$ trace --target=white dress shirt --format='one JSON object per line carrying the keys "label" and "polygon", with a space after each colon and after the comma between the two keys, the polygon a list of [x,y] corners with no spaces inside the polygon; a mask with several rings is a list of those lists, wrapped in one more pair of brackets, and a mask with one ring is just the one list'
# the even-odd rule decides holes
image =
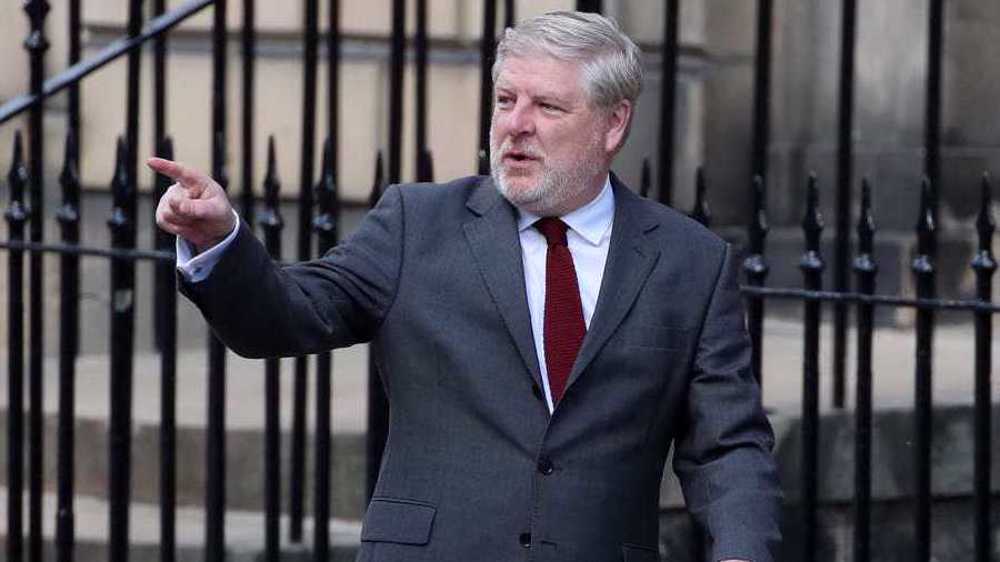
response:
{"label": "white dress shirt", "polygon": [[[600,194],[588,204],[559,218],[567,225],[567,244],[573,258],[580,293],[585,325],[589,328],[600,290],[610,243],[615,204],[609,176]],[[544,236],[532,226],[540,217],[518,209],[518,227],[532,331],[547,404],[550,414],[554,409],[545,361],[544,330],[545,288],[547,245]],[[233,211],[237,218],[237,225],[225,239],[206,251],[196,255],[192,246],[178,236],[176,244],[177,268],[186,281],[195,283],[206,279],[225,250],[235,238],[239,227],[239,216]]]}
{"label": "white dress shirt", "polygon": [[227,237],[209,249],[199,254],[190,243],[180,237],[176,237],[176,268],[187,282],[196,283],[207,278],[225,250],[235,238],[239,230],[241,220],[237,212],[233,210],[236,221],[235,226]]}
{"label": "white dress shirt", "polygon": [[[567,224],[567,244],[573,258],[580,294],[585,324],[589,329],[601,286],[608,254],[615,206],[613,193],[609,178],[598,196],[588,204],[561,217],[562,221]],[[544,322],[547,243],[545,238],[533,225],[540,217],[519,209],[518,227],[521,247],[527,299],[531,320],[534,342],[546,400],[550,413],[555,410],[546,367],[544,341]]]}

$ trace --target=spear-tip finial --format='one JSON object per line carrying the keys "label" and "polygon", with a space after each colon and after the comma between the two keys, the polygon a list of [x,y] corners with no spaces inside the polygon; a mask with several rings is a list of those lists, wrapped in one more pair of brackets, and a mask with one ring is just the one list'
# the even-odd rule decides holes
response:
{"label": "spear-tip finial", "polygon": [[992,189],[990,177],[988,172],[984,172],[980,185],[981,189],[980,198],[981,199],[980,210],[977,219],[977,229],[979,236],[979,249],[982,251],[990,251],[991,247],[992,237],[996,229],[995,222],[992,211],[992,197],[991,193]]}
{"label": "spear-tip finial", "polygon": [[376,155],[374,179],[368,205],[373,208],[381,198],[384,185],[384,173],[383,154],[381,150],[378,150]]}
{"label": "spear-tip finial", "polygon": [[696,170],[695,181],[696,186],[695,201],[691,216],[704,226],[709,227],[711,223],[711,212],[708,203],[707,193],[708,185],[706,174],[703,166],[698,166]]}
{"label": "spear-tip finial", "polygon": [[265,196],[268,207],[277,207],[278,192],[280,191],[281,182],[278,174],[275,141],[273,134],[268,137],[267,160],[267,166],[264,181]]}
{"label": "spear-tip finial", "polygon": [[64,154],[64,165],[60,175],[60,182],[64,189],[64,197],[66,194],[66,190],[72,185],[79,183],[78,166],[78,151],[75,132],[72,129],[67,132]]}
{"label": "spear-tip finial", "polygon": [[334,204],[333,199],[337,191],[337,187],[333,167],[333,146],[332,139],[328,137],[324,143],[320,182],[316,185],[317,203],[321,213],[329,213]]}
{"label": "spear-tip finial", "polygon": [[926,176],[924,176],[921,183],[921,187],[920,208],[917,226],[918,233],[933,233],[936,229],[935,219],[933,211],[933,188],[931,180]]}
{"label": "spear-tip finial", "polygon": [[28,180],[27,171],[24,160],[24,152],[22,134],[20,130],[15,132],[12,162],[8,174],[8,180],[11,186],[11,195],[12,199],[19,200],[23,197],[23,190],[26,185]]}
{"label": "spear-tip finial", "polygon": [[650,160],[648,156],[643,158],[642,162],[639,193],[641,197],[648,198],[651,190],[652,176]]}

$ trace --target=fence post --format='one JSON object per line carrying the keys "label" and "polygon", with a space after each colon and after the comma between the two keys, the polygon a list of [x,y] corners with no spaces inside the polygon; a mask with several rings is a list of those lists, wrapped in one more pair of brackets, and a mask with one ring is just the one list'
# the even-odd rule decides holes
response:
{"label": "fence post", "polygon": [[[752,186],[753,198],[753,209],[748,229],[749,247],[749,254],[744,261],[743,266],[748,285],[755,287],[763,287],[769,268],[764,257],[764,245],[769,228],[766,215],[766,204],[763,177],[754,175]],[[762,335],[764,316],[764,299],[760,296],[750,296],[747,303],[748,331],[752,347],[752,365],[753,373],[759,385],[763,388],[762,371],[762,350],[763,340]]]}
{"label": "fence post", "polygon": [[[29,488],[29,559],[33,562],[42,562],[43,518],[44,431],[43,408],[44,312],[43,308],[44,276],[43,255],[33,251],[29,258],[29,281],[31,289],[29,307],[29,392],[30,396],[29,431],[29,457],[30,461]],[[44,104],[39,103],[32,106],[29,115],[28,177],[30,197],[29,226],[31,243],[42,243],[44,235],[44,130],[43,126]],[[24,45],[29,57],[30,92],[35,96],[43,95],[45,54],[49,47],[45,34],[45,23],[50,7],[46,0],[26,0],[23,7],[30,20],[30,31]]]}
{"label": "fence post", "polygon": [[[857,302],[857,365],[855,462],[854,543],[854,560],[858,562],[870,561],[871,473],[872,374],[874,307],[871,303]],[[862,182],[862,198],[857,230],[859,244],[858,253],[853,265],[857,278],[858,291],[864,295],[874,295],[878,267],[874,259],[874,238],[876,229],[871,206],[871,186],[865,178]]]}
{"label": "fence post", "polygon": [[639,192],[641,197],[648,198],[651,188],[652,183],[650,162],[648,157],[644,157],[642,163],[640,179],[640,187]]}
{"label": "fence post", "polygon": [[696,171],[696,198],[692,210],[689,214],[689,216],[707,228],[711,228],[711,212],[708,204],[707,193],[708,186],[706,177],[703,166],[699,166]]}
{"label": "fence post", "polygon": [[[492,69],[495,60],[496,42],[496,0],[483,0],[483,16],[480,47],[480,99],[479,156],[479,174],[487,173],[490,154],[490,140],[489,136],[491,119],[493,90]],[[390,184],[392,182],[390,172]],[[485,168],[484,163],[488,164]]]}
{"label": "fence post", "polygon": [[[850,288],[848,268],[850,249],[850,217],[852,201],[852,183],[853,167],[852,132],[854,112],[854,84],[856,17],[856,0],[843,0],[842,11],[841,58],[839,90],[838,133],[838,149],[836,239],[834,271],[834,287],[837,292],[846,292]],[[834,307],[833,376],[833,403],[835,408],[843,408],[845,403],[845,372],[846,368],[848,307],[845,302],[836,302]]]}
{"label": "fence post", "polygon": [[[813,299],[804,302],[804,327],[802,422],[802,459],[801,463],[804,546],[803,560],[809,562],[816,560],[817,512],[818,497],[819,375],[819,334],[821,318],[821,301]],[[806,240],[806,250],[799,264],[804,276],[804,288],[809,291],[820,291],[822,287],[822,275],[824,263],[820,253],[820,242],[823,226],[823,220],[819,213],[817,180],[815,175],[811,175],[807,187],[807,209],[802,225]]]}
{"label": "fence post", "polygon": [[680,18],[679,0],[666,0],[661,67],[662,71],[661,90],[659,152],[659,167],[658,172],[659,186],[658,201],[666,206],[672,204],[674,157],[676,93],[677,87],[677,77],[679,16]]}
{"label": "fence post", "polygon": [[[331,480],[331,387],[332,353],[328,351],[318,354],[317,367],[315,474],[314,533],[314,561],[325,562],[329,559],[330,484]],[[332,139],[328,138],[325,143],[321,179],[316,188],[319,212],[313,225],[318,237],[320,256],[336,246],[338,235],[339,200],[332,155],[333,147]]]}
{"label": "fence post", "polygon": [[[109,561],[124,562],[128,560],[129,540],[129,509],[131,490],[131,466],[133,358],[135,275],[134,263],[129,258],[113,257],[111,263],[110,315],[111,319],[110,342],[111,366],[109,452]],[[123,139],[118,137],[115,174],[111,184],[113,207],[108,223],[111,233],[113,250],[135,249],[134,195],[128,169],[129,163],[129,151]]]}
{"label": "fence post", "polygon": [[[58,505],[56,517],[56,547],[58,562],[69,562],[73,561],[74,531],[73,497],[74,493],[74,428],[75,406],[75,360],[78,352],[79,272],[79,257],[67,253],[60,256],[60,359],[58,453]],[[63,190],[63,203],[57,215],[62,231],[62,242],[68,245],[75,245],[79,242],[80,206],[80,185],[78,171],[78,151],[75,142],[77,137],[75,131],[67,131],[64,165],[60,180]]]}
{"label": "fence post", "polygon": [[[366,453],[366,468],[367,472],[366,491],[366,505],[371,499],[377,481],[388,430],[388,402],[380,379],[376,362],[374,344],[369,344],[368,365],[368,401]],[[376,155],[375,174],[369,201],[370,208],[374,208],[381,197],[384,187],[384,176],[382,152],[380,150]]]}
{"label": "fence post", "polygon": [[[226,348],[214,335],[209,335],[207,422],[206,434],[205,555],[207,562],[222,562],[225,557],[225,516],[226,480],[225,476],[226,460],[225,452]],[[213,15],[212,42],[213,63],[212,98],[212,175],[224,190],[228,188],[228,177],[226,169],[226,96],[227,72],[227,0],[216,0]]]}
{"label": "fence post", "polygon": [[[23,562],[23,529],[24,455],[24,421],[23,386],[24,372],[23,271],[24,254],[21,250],[11,249],[8,255],[8,377],[8,443],[7,556],[9,562]],[[28,176],[23,157],[23,146],[21,132],[17,131],[14,138],[13,156],[8,177],[10,193],[9,206],[5,213],[10,242],[23,242],[28,213],[24,199]]]}
{"label": "fence post", "polygon": [[254,195],[253,191],[254,179],[254,158],[255,142],[254,127],[255,105],[255,55],[256,45],[255,10],[256,0],[243,0],[243,19],[241,35],[242,70],[241,139],[242,163],[240,205],[242,218],[246,222],[248,229],[252,231],[254,227]]}
{"label": "fence post", "polygon": [[516,13],[515,0],[505,0],[504,5],[505,24],[505,28],[513,28],[516,24]]}
{"label": "fence post", "polygon": [[[975,561],[980,562],[989,562],[992,552],[990,520],[991,429],[991,378],[992,358],[991,353],[992,331],[992,320],[990,312],[983,310],[975,312],[975,465]],[[988,175],[984,174],[981,184],[981,205],[977,220],[978,242],[978,251],[971,265],[977,277],[977,298],[984,303],[992,303],[992,279],[997,267],[992,251],[992,238],[995,231],[995,224],[991,209],[991,185]]]}
{"label": "fence post", "polygon": [[[935,314],[933,308],[919,307],[916,313],[916,350],[914,432],[915,436],[914,459],[916,467],[915,490],[916,501],[915,518],[915,560],[919,562],[929,562],[931,553],[931,486],[932,404],[932,357]],[[922,183],[920,216],[916,228],[918,240],[917,254],[910,265],[916,279],[917,297],[921,299],[931,299],[935,297],[936,216],[932,185],[926,177]]]}
{"label": "fence post", "polygon": [[[81,11],[80,0],[69,0],[68,5],[69,12],[68,17],[68,56],[67,63],[71,66],[79,62],[81,54]],[[72,136],[74,145],[79,148],[80,144],[80,89],[78,81],[68,88],[67,99],[67,124],[68,130]],[[156,0],[162,3],[163,0]]]}
{"label": "fence post", "polygon": [[[312,256],[312,221],[316,118],[318,26],[318,0],[306,0],[304,17],[303,104],[300,164],[300,178],[298,232],[298,260],[309,260]],[[302,524],[304,509],[305,477],[305,437],[308,372],[309,361],[307,356],[298,356],[294,362],[293,415],[291,442],[290,507],[290,538],[293,543],[301,543],[303,534]]]}
{"label": "fence post", "polygon": [[328,123],[327,138],[331,145],[330,165],[333,171],[335,182],[339,171],[339,106],[341,46],[340,15],[340,0],[329,0],[327,47],[328,81]]}
{"label": "fence post", "polygon": [[[265,561],[276,562],[280,559],[281,472],[280,382],[281,368],[280,359],[270,358],[265,360],[265,443],[264,452],[265,474],[264,492],[265,498]],[[265,244],[271,259],[281,260],[281,232],[285,224],[280,213],[280,202],[279,195],[281,183],[277,173],[275,142],[273,135],[268,138],[268,155],[266,175],[264,181],[265,205],[258,218],[258,222],[264,231]]]}
{"label": "fence post", "polygon": [[415,125],[415,151],[414,158],[417,181],[427,181],[425,165],[425,154],[427,150],[427,76],[428,54],[427,19],[427,0],[416,0],[416,26],[414,38],[414,67],[415,109],[414,113]]}
{"label": "fence post", "polygon": [[[156,266],[156,286],[154,290],[158,325],[161,379],[160,384],[160,406],[161,410],[160,435],[160,562],[174,562],[176,555],[175,540],[176,510],[176,382],[177,328],[177,301],[175,264],[170,261],[159,261]],[[156,249],[169,252],[175,244],[174,236],[158,228],[155,234]],[[157,156],[171,161],[174,157],[172,139],[166,136],[157,147]],[[155,181],[156,201],[163,197],[171,182],[166,176],[157,175]]]}
{"label": "fence post", "polygon": [[767,154],[770,132],[770,89],[772,24],[773,0],[758,0],[755,67],[754,77],[752,167],[752,173],[760,177],[765,183],[767,179]]}
{"label": "fence post", "polygon": [[[926,89],[925,126],[925,174],[933,191],[941,188],[940,166],[940,138],[942,94],[942,58],[944,39],[944,0],[929,0],[928,21],[928,65]],[[938,218],[934,208],[934,219]]]}

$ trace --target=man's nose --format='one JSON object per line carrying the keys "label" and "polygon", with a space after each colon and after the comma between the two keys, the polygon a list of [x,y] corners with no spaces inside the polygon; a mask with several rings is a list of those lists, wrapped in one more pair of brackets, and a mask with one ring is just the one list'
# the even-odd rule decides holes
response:
{"label": "man's nose", "polygon": [[535,130],[535,124],[534,117],[528,104],[517,103],[508,116],[509,133],[514,136],[533,134]]}

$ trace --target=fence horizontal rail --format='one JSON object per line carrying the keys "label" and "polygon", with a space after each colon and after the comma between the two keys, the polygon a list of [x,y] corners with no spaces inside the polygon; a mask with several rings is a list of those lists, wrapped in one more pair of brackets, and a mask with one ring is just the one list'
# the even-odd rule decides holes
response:
{"label": "fence horizontal rail", "polygon": [[851,302],[922,309],[945,310],[965,310],[970,311],[996,313],[1000,312],[1000,305],[978,300],[931,299],[925,298],[911,298],[887,295],[870,295],[853,292],[817,291],[802,289],[761,287],[742,285],[740,290],[745,294],[761,297],[808,301],[841,302]]}
{"label": "fence horizontal rail", "polygon": [[175,262],[176,258],[175,254],[170,252],[150,250],[114,249],[62,244],[52,244],[25,242],[11,240],[0,243],[0,249],[29,252],[52,253],[67,255],[74,255],[113,258],[123,258],[137,260],[149,260]]}
{"label": "fence horizontal rail", "polygon": [[136,49],[141,48],[146,41],[158,37],[211,4],[215,0],[191,0],[175,10],[153,19],[143,28],[140,34],[134,37],[125,37],[111,43],[94,56],[71,66],[61,73],[45,81],[42,96],[28,94],[16,97],[0,107],[0,125],[12,119],[41,101],[79,82],[86,76]]}
{"label": "fence horizontal rail", "polygon": [[[1000,313],[1000,305],[979,300],[910,298],[890,295],[870,295],[854,292],[814,291],[796,288],[764,287],[741,285],[740,289],[743,294],[762,297],[792,300],[855,303],[939,310],[963,310],[977,312]],[[172,252],[149,250],[114,249],[62,244],[35,243],[24,241],[0,241],[0,250],[50,253],[98,257],[161,261],[173,263],[177,256]]]}

